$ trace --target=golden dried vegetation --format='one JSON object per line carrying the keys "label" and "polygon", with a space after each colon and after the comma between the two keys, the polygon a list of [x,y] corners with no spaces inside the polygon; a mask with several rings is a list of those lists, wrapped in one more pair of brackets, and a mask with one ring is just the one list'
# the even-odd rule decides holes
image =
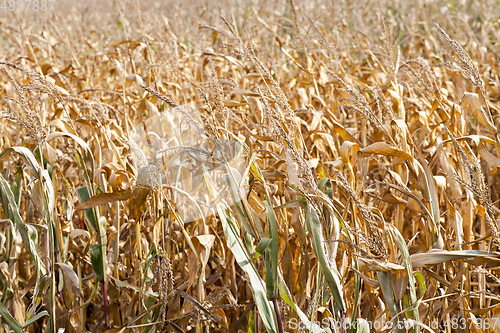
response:
{"label": "golden dried vegetation", "polygon": [[251,1],[149,1],[130,0],[75,2],[55,0],[51,11],[21,12],[0,9],[0,86],[2,115],[0,121],[0,332],[296,332],[443,331],[494,332],[499,318],[500,196],[499,75],[500,7],[496,1]]}

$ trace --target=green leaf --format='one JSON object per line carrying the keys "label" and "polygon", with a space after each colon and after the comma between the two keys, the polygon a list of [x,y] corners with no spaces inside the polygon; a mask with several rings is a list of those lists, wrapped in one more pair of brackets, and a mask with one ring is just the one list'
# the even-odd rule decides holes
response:
{"label": "green leaf", "polygon": [[[266,287],[264,282],[258,273],[239,235],[240,231],[237,222],[231,214],[231,209],[223,202],[219,202],[216,206],[217,211],[221,221],[228,247],[233,254],[238,264],[241,268],[248,275],[251,291],[265,327],[269,333],[276,333],[278,330],[274,311],[272,303],[266,297]],[[204,170],[205,177],[205,181],[213,198],[216,199],[218,196],[217,190],[210,184],[210,178],[206,170]]]}
{"label": "green leaf", "polygon": [[[251,211],[250,206],[247,201],[246,196],[240,194],[239,185],[234,178],[231,176],[232,172],[229,172],[226,178],[227,183],[228,183],[231,195],[236,212],[241,221],[246,232],[248,232],[250,235],[258,240],[262,238],[263,234],[263,230],[259,223],[255,223],[258,221],[258,216]],[[227,166],[228,171],[231,171],[229,166]]]}
{"label": "green leaf", "polygon": [[24,331],[21,326],[19,322],[11,315],[5,306],[1,303],[0,304],[0,314],[2,315],[2,319],[10,326],[15,333],[24,333]]}
{"label": "green leaf", "polygon": [[318,186],[319,189],[328,196],[328,198],[332,199],[333,197],[331,180],[329,178],[325,177],[323,177],[319,183]]}
{"label": "green leaf", "polygon": [[425,182],[427,186],[424,189],[423,194],[428,198],[430,205],[433,218],[433,248],[443,249],[443,240],[440,231],[440,216],[439,199],[436,185],[435,180],[429,167],[427,163],[424,159],[420,159],[421,165],[425,172]]}
{"label": "green leaf", "polygon": [[[272,240],[267,250],[268,255],[266,255],[266,278],[268,284],[267,287],[268,297],[272,299],[278,294],[278,255],[279,253],[277,228],[276,219],[274,211],[266,200],[265,204],[267,212],[268,218],[269,227],[272,239]],[[267,269],[269,266],[270,270],[268,272]],[[267,277],[269,274],[269,280]]]}
{"label": "green leaf", "polygon": [[104,280],[105,268],[102,259],[102,251],[101,246],[100,244],[90,245],[90,250],[92,267],[99,281],[103,281]]}
{"label": "green leaf", "polygon": [[45,316],[49,316],[49,313],[45,310],[43,311],[42,311],[33,317],[28,320],[23,326],[23,328],[27,328],[28,327],[35,322],[41,318]]}
{"label": "green leaf", "polygon": [[22,186],[22,175],[21,168],[16,168],[16,177],[11,187],[13,193],[16,201],[16,204],[19,206],[21,202]]}
{"label": "green leaf", "polygon": [[251,313],[251,315],[249,319],[250,322],[250,319],[253,323],[253,316],[252,318],[253,312],[250,311],[254,308],[255,304],[253,301],[252,303],[248,304],[246,308],[240,317],[236,325],[236,331],[238,331],[238,329],[241,325],[245,318],[248,313]]}
{"label": "green leaf", "polygon": [[254,316],[254,312],[251,312],[249,321],[248,330],[247,332],[249,333],[253,333],[255,332],[254,327],[255,327]]}
{"label": "green leaf", "polygon": [[417,271],[413,273],[415,277],[419,287],[420,297],[423,297],[425,293],[426,290],[425,279],[421,273]]}
{"label": "green leaf", "polygon": [[271,238],[263,237],[259,243],[256,248],[256,253],[255,253],[253,261],[255,262],[264,252],[267,248],[271,242],[272,240]]}
{"label": "green leaf", "polygon": [[390,272],[377,271],[377,276],[380,283],[381,288],[384,299],[393,319],[393,327],[396,327],[395,331],[401,333],[404,331],[400,328],[398,328],[399,321],[397,316],[398,312],[396,304],[394,297],[394,293],[391,281]]}
{"label": "green leaf", "polygon": [[264,282],[257,272],[241,240],[238,235],[239,234],[235,219],[229,214],[229,208],[220,203],[217,206],[217,210],[221,220],[225,235],[227,245],[235,257],[236,260],[241,269],[246,272],[249,278],[250,285],[259,313],[266,328],[269,333],[274,333],[278,331],[273,307],[266,297],[266,288]]}
{"label": "green leaf", "polygon": [[321,327],[314,323],[310,321],[306,315],[302,311],[293,301],[289,290],[280,272],[279,275],[279,290],[281,298],[298,314],[299,318],[302,322],[302,326],[308,328],[310,333],[323,333],[325,332]]}
{"label": "green leaf", "polygon": [[38,162],[32,152],[28,148],[24,147],[11,147],[4,150],[0,155],[0,160],[4,158],[14,152],[18,154],[23,160],[26,164],[33,175],[34,176],[39,179],[41,174],[41,168]]}
{"label": "green leaf", "polygon": [[344,302],[342,290],[338,272],[333,263],[330,263],[325,252],[324,245],[323,228],[318,216],[314,210],[308,203],[303,196],[300,200],[306,212],[306,223],[307,229],[311,236],[311,242],[313,249],[329,287],[339,308],[344,312],[346,307]]}
{"label": "green leaf", "polygon": [[[80,203],[82,204],[91,198],[89,191],[87,186],[81,186],[83,187],[79,187],[76,189],[79,199]],[[94,228],[95,230],[99,230],[96,222],[97,218],[96,219],[94,208],[89,208],[84,210],[87,219]]]}
{"label": "green leaf", "polygon": [[[397,228],[391,225],[389,227],[392,233],[396,243],[402,255],[403,259],[404,266],[406,267],[407,273],[409,280],[409,287],[410,291],[411,305],[418,306],[418,301],[416,293],[416,285],[409,253],[406,244],[403,237]],[[412,313],[415,321],[419,321],[419,315],[418,311],[413,311]],[[421,330],[419,326],[414,326],[414,332],[417,333]]]}
{"label": "green leaf", "polygon": [[[22,220],[19,211],[15,198],[7,182],[0,173],[0,190],[7,200],[7,204],[8,212],[6,212],[6,215],[10,215],[14,220],[14,222],[21,235],[21,237],[29,252],[31,257],[35,262],[38,274],[45,275],[45,271],[41,264],[37,249],[34,243],[33,244],[33,239],[36,240],[36,236],[32,233],[30,238],[27,227]],[[33,231],[30,227],[30,231],[33,232]],[[4,205],[4,209],[6,208]]]}

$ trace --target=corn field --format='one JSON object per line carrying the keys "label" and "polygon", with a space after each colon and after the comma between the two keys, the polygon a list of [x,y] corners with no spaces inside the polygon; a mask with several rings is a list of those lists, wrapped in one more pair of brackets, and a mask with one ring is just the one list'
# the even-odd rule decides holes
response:
{"label": "corn field", "polygon": [[197,332],[333,332],[500,332],[500,88],[500,3],[496,0],[403,1],[337,0],[223,0],[216,2],[204,0],[25,1],[2,1],[0,11],[0,332]]}

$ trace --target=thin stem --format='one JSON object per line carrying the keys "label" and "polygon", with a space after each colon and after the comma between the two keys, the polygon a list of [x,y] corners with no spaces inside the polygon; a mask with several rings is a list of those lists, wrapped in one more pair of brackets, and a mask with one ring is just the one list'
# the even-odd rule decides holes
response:
{"label": "thin stem", "polygon": [[284,333],[283,326],[281,315],[279,309],[278,303],[277,301],[279,296],[277,294],[272,300],[274,306],[274,310],[275,310],[279,333]]}
{"label": "thin stem", "polygon": [[109,312],[108,308],[107,289],[106,280],[105,278],[102,282],[103,296],[103,301],[105,316],[105,324],[106,328],[109,328]]}
{"label": "thin stem", "polygon": [[50,313],[52,329],[53,332],[57,332],[56,317],[56,294],[55,267],[54,263],[55,257],[55,253],[54,226],[52,222],[52,212],[48,204],[50,198],[47,198],[44,188],[43,177],[44,166],[43,161],[43,144],[39,142],[38,147],[40,158],[39,189],[43,198],[43,202],[45,211],[45,215],[47,226],[47,257],[46,261],[47,267],[47,271],[51,271],[50,290],[49,300],[50,304]]}

